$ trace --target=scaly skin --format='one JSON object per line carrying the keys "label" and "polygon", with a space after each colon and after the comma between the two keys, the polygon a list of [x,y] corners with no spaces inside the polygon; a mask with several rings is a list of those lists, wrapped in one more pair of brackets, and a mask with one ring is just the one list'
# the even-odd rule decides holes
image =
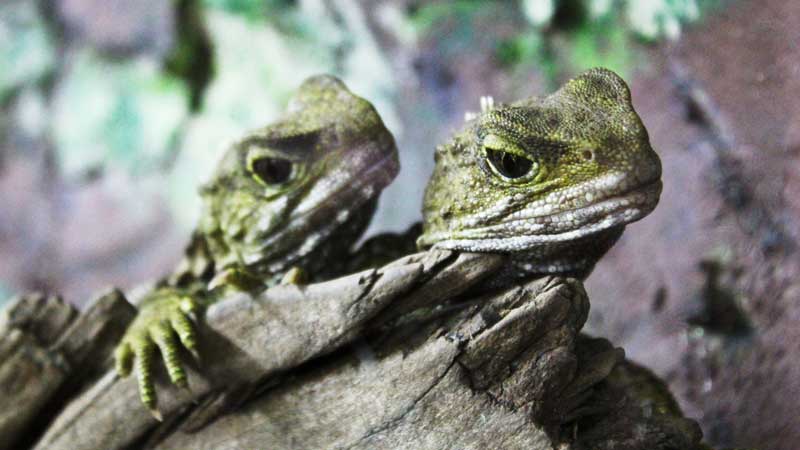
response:
{"label": "scaly skin", "polygon": [[512,262],[502,277],[506,279],[553,273],[586,277],[599,258],[615,243],[627,224],[643,218],[655,208],[661,191],[661,167],[659,158],[650,146],[647,131],[632,106],[628,87],[620,77],[607,69],[593,69],[569,81],[551,96],[530,99],[489,109],[468,122],[465,128],[448,143],[435,149],[436,167],[425,192],[423,233],[416,242],[420,248],[439,248],[471,252],[508,253]]}
{"label": "scaly skin", "polygon": [[158,419],[157,400],[153,382],[154,356],[160,351],[173,384],[184,387],[188,384],[179,354],[181,346],[196,355],[198,350],[192,318],[229,288],[254,293],[279,282],[281,278],[319,280],[340,274],[345,268],[342,262],[371,219],[380,191],[395,177],[399,167],[394,139],[370,103],[350,93],[341,81],[329,76],[316,76],[305,81],[290,102],[287,114],[280,120],[245,136],[226,151],[211,181],[201,189],[204,209],[184,259],[172,275],[141,301],[138,315],[127,331],[115,353],[117,372],[127,377],[135,362],[142,401]]}

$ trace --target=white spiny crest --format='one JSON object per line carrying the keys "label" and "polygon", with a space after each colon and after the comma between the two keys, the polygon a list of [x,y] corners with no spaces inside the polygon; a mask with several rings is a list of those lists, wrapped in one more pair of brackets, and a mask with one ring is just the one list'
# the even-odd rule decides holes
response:
{"label": "white spiny crest", "polygon": [[484,113],[493,109],[494,107],[494,100],[492,96],[481,96],[480,98],[480,102],[481,112]]}
{"label": "white spiny crest", "polygon": [[495,105],[494,100],[492,96],[480,96],[479,101],[480,109],[480,113],[472,111],[466,111],[464,114],[464,121],[468,122],[477,118],[479,114],[488,112],[494,109]]}

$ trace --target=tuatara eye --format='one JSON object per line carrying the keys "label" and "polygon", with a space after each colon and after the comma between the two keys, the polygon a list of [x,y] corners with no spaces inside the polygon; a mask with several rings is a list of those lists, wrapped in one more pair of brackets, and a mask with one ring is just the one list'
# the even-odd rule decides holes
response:
{"label": "tuatara eye", "polygon": [[524,177],[530,173],[534,166],[534,162],[530,159],[525,157],[500,150],[494,150],[487,148],[486,155],[488,162],[495,171],[504,177],[511,179],[516,179]]}
{"label": "tuatara eye", "polygon": [[261,157],[252,160],[249,165],[249,169],[260,182],[267,185],[274,185],[284,183],[290,179],[293,169],[293,165],[291,161],[282,158],[268,157]]}

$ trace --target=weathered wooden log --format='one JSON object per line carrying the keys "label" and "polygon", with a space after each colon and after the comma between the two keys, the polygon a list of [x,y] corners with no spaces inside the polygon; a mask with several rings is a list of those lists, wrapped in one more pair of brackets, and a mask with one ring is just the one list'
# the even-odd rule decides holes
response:
{"label": "weathered wooden log", "polygon": [[[196,367],[187,367],[190,392],[172,388],[164,376],[157,384],[159,391],[159,408],[165,416],[170,417],[215,390],[232,385],[252,383],[295,367],[310,359],[326,354],[354,340],[377,314],[400,295],[409,292],[421,281],[434,287],[439,285],[435,269],[442,265],[460,265],[479,257],[491,262],[500,258],[477,255],[458,256],[447,252],[432,252],[404,259],[381,270],[370,270],[328,282],[305,286],[286,285],[269,289],[255,300],[242,293],[217,303],[210,308],[200,329],[201,353],[207,363],[201,371]],[[70,404],[47,431],[36,447],[49,449],[114,448],[132,444],[158,424],[139,403],[136,381],[132,379],[119,379],[110,371],[99,382]],[[487,273],[499,264],[484,264]]]}
{"label": "weathered wooden log", "polygon": [[0,411],[0,448],[12,448],[25,440],[24,433],[31,433],[35,421],[46,421],[81,384],[106,367],[111,350],[135,315],[135,309],[125,301],[119,291],[112,291],[94,301],[82,315],[58,297],[35,294],[20,297],[0,315],[0,390],[3,407]]}
{"label": "weathered wooden log", "polygon": [[[93,381],[85,389],[65,391],[68,396],[78,392],[53,420],[34,412],[19,429],[30,433],[22,442],[43,449],[175,448],[308,448],[395,449],[491,448],[562,449],[605,448],[644,449],[697,448],[700,436],[696,426],[668,407],[653,414],[652,402],[624,376],[624,354],[605,341],[579,337],[590,307],[581,282],[570,278],[546,277],[502,290],[483,292],[481,280],[502,268],[503,256],[432,251],[408,256],[385,266],[319,284],[277,286],[254,298],[240,293],[211,306],[199,327],[202,361],[187,368],[190,390],[172,388],[163,373],[157,381],[159,408],[168,420],[160,425],[139,402],[135,379],[120,379],[110,370],[98,377],[98,367],[107,368],[108,353],[117,339],[91,331],[93,324],[111,321],[89,313],[69,319],[63,327],[75,339],[55,339],[59,348],[105,355],[102,364],[87,371],[68,365],[61,378],[76,376]],[[22,339],[19,325],[12,344],[18,348],[36,344]],[[219,418],[232,398],[245,402]],[[116,315],[113,320],[126,326],[131,317]],[[22,383],[40,383],[28,371]],[[114,301],[127,305],[119,294]]]}

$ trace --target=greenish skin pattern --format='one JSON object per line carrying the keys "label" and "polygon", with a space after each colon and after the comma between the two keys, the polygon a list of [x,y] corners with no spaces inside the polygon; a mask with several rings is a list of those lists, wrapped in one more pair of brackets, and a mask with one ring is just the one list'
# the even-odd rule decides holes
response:
{"label": "greenish skin pattern", "polygon": [[616,241],[627,224],[643,218],[655,208],[661,192],[661,163],[650,145],[647,131],[633,108],[628,87],[620,77],[607,69],[591,69],[568,82],[552,95],[496,107],[480,114],[449,142],[436,148],[434,172],[425,192],[423,232],[417,242],[419,248],[438,248],[471,252],[507,253],[512,261],[500,278],[505,280],[549,273],[572,275],[585,278],[598,260]]}
{"label": "greenish skin pattern", "polygon": [[135,363],[142,402],[160,419],[153,379],[155,356],[160,352],[171,380],[176,386],[187,387],[187,379],[179,355],[182,346],[196,357],[198,351],[193,318],[230,289],[256,293],[283,280],[301,278],[315,281],[339,275],[347,268],[343,263],[368,224],[376,206],[379,194],[397,175],[399,164],[394,139],[370,103],[351,93],[341,81],[331,76],[316,76],[305,81],[291,100],[286,115],[276,122],[248,134],[227,149],[210,182],[201,188],[203,210],[185,256],[172,275],[141,300],[138,314],[115,351],[117,372],[123,377],[129,375]]}

